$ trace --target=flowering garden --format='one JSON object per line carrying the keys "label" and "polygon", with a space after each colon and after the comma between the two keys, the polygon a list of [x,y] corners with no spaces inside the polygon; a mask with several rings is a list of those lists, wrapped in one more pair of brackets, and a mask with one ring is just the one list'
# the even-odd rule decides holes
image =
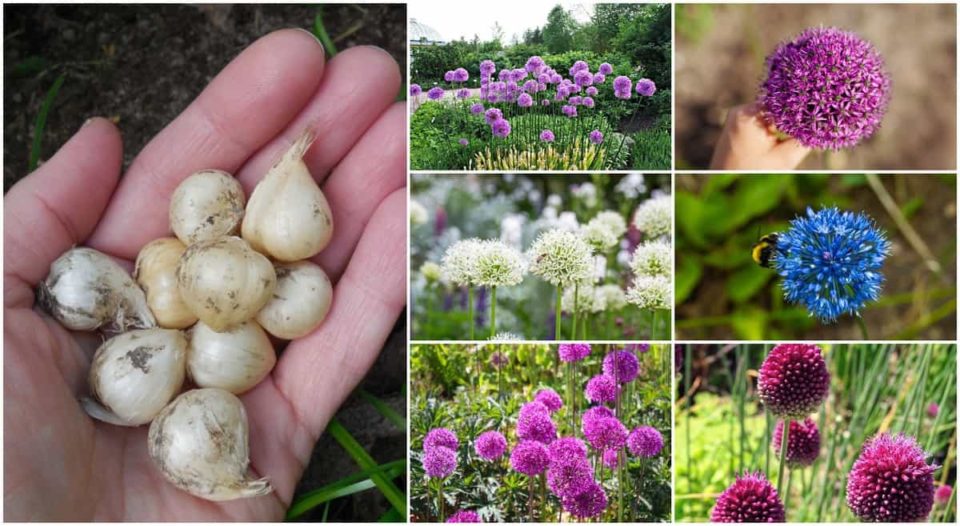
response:
{"label": "flowering garden", "polygon": [[956,345],[904,345],[866,344],[840,345],[781,344],[777,345],[676,346],[678,372],[675,451],[676,479],[675,512],[677,521],[698,522],[956,522],[956,495]]}
{"label": "flowering garden", "polygon": [[411,117],[411,163],[414,170],[548,170],[669,169],[671,165],[669,5],[595,6],[597,10],[624,10],[623,17],[607,12],[606,17],[621,21],[612,27],[623,39],[595,39],[592,50],[552,52],[550,47],[531,42],[507,48],[489,44],[455,42],[441,47],[414,47],[410,94],[415,111]]}
{"label": "flowering garden", "polygon": [[410,208],[412,339],[417,340],[593,340],[669,339],[671,333],[672,273],[672,205],[668,175],[628,175],[558,176],[413,176]]}
{"label": "flowering garden", "polygon": [[413,345],[411,360],[411,518],[415,521],[446,522],[660,522],[670,521],[670,348],[663,345],[636,344],[620,346],[573,343],[556,345],[496,344],[479,345]]}

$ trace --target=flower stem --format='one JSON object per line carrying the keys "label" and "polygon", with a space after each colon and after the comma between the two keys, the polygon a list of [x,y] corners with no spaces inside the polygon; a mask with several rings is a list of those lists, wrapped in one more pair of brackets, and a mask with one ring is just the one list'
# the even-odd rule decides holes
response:
{"label": "flower stem", "polygon": [[579,322],[578,313],[578,307],[579,309],[578,300],[579,284],[577,283],[574,287],[573,320],[573,328],[571,340],[577,340],[578,320]]}
{"label": "flower stem", "polygon": [[788,507],[790,496],[793,477],[792,469],[787,476],[787,482],[785,492],[782,497],[783,499],[785,514]]}
{"label": "flower stem", "polygon": [[567,362],[567,398],[568,410],[570,417],[570,422],[571,426],[570,431],[571,435],[575,434],[576,425],[575,424],[574,390],[574,362]]}
{"label": "flower stem", "polygon": [[618,451],[618,489],[617,522],[623,522],[623,513],[624,479],[623,475],[624,469],[623,465],[624,463],[624,453],[622,449]]}
{"label": "flower stem", "polygon": [[474,289],[471,285],[468,289],[468,312],[470,327],[470,339],[475,341],[475,327],[474,304]]}
{"label": "flower stem", "polygon": [[490,338],[493,339],[496,334],[496,285],[491,288],[491,315],[490,334]]}
{"label": "flower stem", "polygon": [[540,522],[546,522],[547,504],[546,489],[545,472],[540,474],[540,487],[541,505]]}
{"label": "flower stem", "polygon": [[651,334],[650,339],[655,341],[656,337],[656,322],[657,320],[656,311],[655,309],[651,311]]}
{"label": "flower stem", "polygon": [[561,309],[562,287],[557,287],[556,301],[555,312],[555,341],[561,341]]}
{"label": "flower stem", "polygon": [[443,497],[443,493],[442,489],[443,479],[437,479],[437,486],[438,506],[439,518],[438,522],[444,522],[445,518],[445,503]]}
{"label": "flower stem", "polygon": [[869,334],[865,322],[861,316],[857,315],[855,317],[862,336],[864,340],[869,340]]}
{"label": "flower stem", "polygon": [[786,514],[787,509],[786,504],[786,499],[782,490],[786,489],[783,484],[784,476],[787,470],[786,461],[786,454],[788,449],[790,426],[790,419],[784,419],[780,456],[778,475],[777,491],[778,493],[784,501],[784,509]]}

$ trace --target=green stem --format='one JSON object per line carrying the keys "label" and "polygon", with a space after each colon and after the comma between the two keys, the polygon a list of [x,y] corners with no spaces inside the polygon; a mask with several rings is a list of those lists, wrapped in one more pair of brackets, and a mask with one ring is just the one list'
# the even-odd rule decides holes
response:
{"label": "green stem", "polygon": [[490,338],[493,339],[496,334],[496,285],[491,288],[491,317],[490,334]]}
{"label": "green stem", "polygon": [[570,417],[570,422],[571,426],[570,431],[571,435],[575,434],[576,425],[575,422],[576,414],[575,416],[574,399],[574,377],[573,368],[574,366],[572,362],[567,362],[567,398],[568,410]]}
{"label": "green stem", "polygon": [[624,454],[622,449],[618,451],[618,487],[617,522],[623,522],[623,487],[624,483],[623,470],[623,466]]}
{"label": "green stem", "polygon": [[862,336],[864,340],[870,340],[869,335],[866,324],[862,317],[858,315],[859,316],[854,316],[856,320]]}
{"label": "green stem", "polygon": [[540,477],[540,484],[541,506],[540,521],[545,523],[547,510],[546,484],[545,477],[546,477],[545,473],[541,473],[539,479]]}
{"label": "green stem", "polygon": [[443,498],[442,487],[443,479],[437,479],[438,510],[439,514],[439,518],[438,522],[444,522],[445,518],[445,502]]}
{"label": "green stem", "polygon": [[785,489],[783,485],[784,476],[787,470],[786,461],[786,454],[788,449],[790,428],[790,419],[784,419],[783,422],[784,423],[783,428],[778,474],[777,491],[784,500],[785,503],[784,508],[786,514],[787,509],[783,491]]}
{"label": "green stem", "polygon": [[582,331],[581,336],[584,341],[589,340],[588,332],[589,318],[589,314],[585,314],[583,318],[582,327]]}
{"label": "green stem", "polygon": [[794,478],[792,469],[787,477],[787,483],[785,492],[782,496],[783,500],[785,513],[788,508],[790,497],[792,482],[793,478]]}
{"label": "green stem", "polygon": [[556,299],[555,314],[555,341],[561,341],[561,302],[563,290],[562,287],[557,287]]}
{"label": "green stem", "polygon": [[470,339],[475,341],[475,327],[474,304],[474,290],[473,286],[468,286],[468,310],[470,329]]}
{"label": "green stem", "polygon": [[651,334],[650,339],[655,341],[656,337],[656,322],[657,320],[656,311],[655,309],[651,311]]}
{"label": "green stem", "polygon": [[579,314],[578,310],[579,308],[578,300],[579,284],[577,283],[574,288],[573,318],[573,327],[571,340],[576,341],[578,328]]}
{"label": "green stem", "polygon": [[613,321],[613,314],[611,310],[607,310],[605,313],[606,318],[605,333],[605,339],[609,339],[612,331]]}

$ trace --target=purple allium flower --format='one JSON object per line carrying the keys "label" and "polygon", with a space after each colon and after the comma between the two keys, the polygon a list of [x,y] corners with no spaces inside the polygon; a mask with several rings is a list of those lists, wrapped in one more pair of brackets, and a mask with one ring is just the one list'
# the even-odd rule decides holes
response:
{"label": "purple allium flower", "polygon": [[598,403],[611,402],[615,401],[619,390],[619,386],[613,377],[602,374],[592,377],[588,382],[585,389],[585,395],[590,402]]}
{"label": "purple allium flower", "polygon": [[758,389],[759,397],[766,408],[774,415],[781,418],[794,420],[804,418],[816,411],[826,398],[829,392],[830,376],[818,346],[807,344],[781,344],[774,347],[766,358],[759,371]]}
{"label": "purple allium flower", "polygon": [[604,418],[614,418],[615,414],[612,410],[604,406],[594,406],[584,412],[581,418],[584,429],[592,422]]}
{"label": "purple allium flower", "polygon": [[560,83],[563,79],[561,75],[557,73],[556,73],[551,74],[550,83],[555,84]]}
{"label": "purple allium flower", "polygon": [[761,473],[748,473],[741,476],[719,496],[711,513],[710,521],[718,523],[748,523],[785,522],[785,510],[776,490]]}
{"label": "purple allium flower", "polygon": [[473,103],[470,108],[470,112],[475,115],[479,114],[484,112],[484,107],[482,103]]}
{"label": "purple allium flower", "polygon": [[516,429],[517,435],[521,440],[530,441],[537,441],[545,444],[549,444],[557,438],[557,432],[556,427],[548,412],[528,411],[520,413]]}
{"label": "purple allium flower", "polygon": [[513,470],[531,477],[535,476],[543,472],[549,466],[549,458],[546,446],[538,441],[524,440],[516,445],[510,456],[510,463]]}
{"label": "purple allium flower", "polygon": [[485,111],[485,119],[487,124],[491,125],[495,122],[501,120],[503,117],[502,111],[497,108],[491,108]]}
{"label": "purple allium flower", "polygon": [[427,93],[429,100],[437,100],[443,97],[444,93],[444,89],[438,86],[434,86]]}
{"label": "purple allium flower", "polygon": [[593,75],[587,70],[579,70],[574,76],[574,81],[577,86],[584,87],[592,85],[593,81]]}
{"label": "purple allium flower", "polygon": [[648,97],[653,95],[656,91],[656,86],[654,82],[649,79],[644,78],[637,81],[635,89],[639,95]]}
{"label": "purple allium flower", "polygon": [[576,106],[570,105],[564,105],[562,108],[562,112],[568,117],[572,118],[577,116],[577,110]]}
{"label": "purple allium flower", "polygon": [[615,417],[607,417],[585,422],[583,428],[584,436],[593,448],[598,450],[611,449],[620,449],[625,445],[628,434],[626,427]]}
{"label": "purple allium flower", "polygon": [[540,73],[537,77],[537,82],[540,84],[549,84],[550,82],[551,76],[547,73]]}
{"label": "purple allium flower", "polygon": [[627,438],[627,448],[633,456],[646,457],[653,457],[658,455],[661,451],[664,445],[662,435],[656,428],[649,426],[640,426],[632,431]]}
{"label": "purple allium flower", "polygon": [[577,96],[570,97],[569,102],[572,105],[577,106],[575,105],[580,105],[582,102],[582,97],[578,96]]}
{"label": "purple allium flower", "polygon": [[479,516],[475,511],[467,510],[458,510],[446,520],[446,523],[480,523],[482,522]]}
{"label": "purple allium flower", "polygon": [[546,142],[553,142],[555,139],[555,135],[550,129],[546,129],[541,132],[540,137],[541,141]]}
{"label": "purple allium flower", "polygon": [[513,70],[512,77],[514,81],[519,83],[522,80],[528,77],[528,73],[525,69],[519,68]]}
{"label": "purple allium flower", "polygon": [[498,137],[505,138],[509,136],[511,132],[511,126],[509,122],[505,119],[501,119],[496,121],[492,125],[492,131],[494,136]]}
{"label": "purple allium flower", "polygon": [[454,70],[453,75],[453,80],[456,82],[466,82],[469,78],[469,73],[466,69],[461,67]]}
{"label": "purple allium flower", "polygon": [[625,76],[619,76],[614,79],[613,85],[615,97],[622,99],[630,99],[632,94],[632,82],[630,78]]}
{"label": "purple allium flower", "polygon": [[580,459],[586,460],[588,452],[586,444],[580,439],[573,437],[563,437],[551,442],[548,446],[548,452],[551,463],[555,464],[569,462],[573,460]]}
{"label": "purple allium flower", "polygon": [[418,84],[411,84],[409,88],[410,97],[411,96],[415,97],[418,96],[422,93],[422,89],[420,85]]}
{"label": "purple allium flower", "polygon": [[934,500],[936,504],[942,506],[948,504],[951,498],[952,494],[952,486],[945,484],[937,485],[934,496]]}
{"label": "purple allium flower", "polygon": [[608,352],[603,361],[602,368],[605,375],[613,378],[620,383],[627,383],[632,381],[639,375],[639,362],[636,356],[631,352],[624,350]]}
{"label": "purple allium flower", "polygon": [[469,145],[469,143],[468,139],[464,138],[460,138],[458,141],[459,144],[463,147],[465,147]]}
{"label": "purple allium flower", "polygon": [[598,72],[602,74],[607,75],[613,72],[613,66],[608,63],[605,62],[600,64],[598,68]]}
{"label": "purple allium flower", "polygon": [[494,62],[490,60],[483,60],[480,64],[479,68],[480,72],[486,75],[490,75],[496,70],[496,66]]}
{"label": "purple allium flower", "polygon": [[602,132],[598,130],[594,130],[590,132],[589,137],[590,142],[594,144],[600,144],[604,141],[604,136]]}
{"label": "purple allium flower", "polygon": [[592,84],[601,84],[605,83],[606,79],[606,78],[605,74],[599,73],[598,73],[593,76],[592,80]]}
{"label": "purple allium flower", "polygon": [[624,346],[624,350],[629,351],[640,354],[648,352],[650,348],[650,344],[641,343],[643,344],[627,344]]}
{"label": "purple allium flower", "polygon": [[880,434],[865,443],[848,476],[846,502],[851,509],[862,521],[877,522],[921,522],[926,519],[932,508],[934,500],[934,483],[932,474],[938,467],[926,464],[926,454],[913,437],[902,435],[893,436],[886,434]]}
{"label": "purple allium flower", "polygon": [[935,402],[931,402],[927,408],[927,413],[928,417],[932,418],[936,418],[939,413],[939,405]]}
{"label": "purple allium flower", "polygon": [[498,80],[502,82],[504,82],[510,79],[513,75],[512,70],[508,69],[501,69],[498,73]]}
{"label": "purple allium flower", "polygon": [[529,402],[522,405],[519,411],[519,418],[523,418],[527,415],[534,414],[542,414],[549,417],[550,413],[549,409],[543,402],[536,400]]}
{"label": "purple allium flower", "polygon": [[430,449],[426,449],[422,459],[422,465],[427,476],[431,478],[445,478],[451,475],[457,467],[457,455],[454,450],[444,447],[435,447]]}
{"label": "purple allium flower", "polygon": [[518,106],[525,108],[528,108],[532,106],[534,102],[532,97],[527,93],[523,93],[518,97],[517,102]]}
{"label": "purple allium flower", "polygon": [[608,449],[603,451],[602,457],[602,461],[605,466],[612,469],[617,467],[619,463],[619,450]]}
{"label": "purple allium flower", "polygon": [[598,90],[595,86],[591,86],[586,89],[586,94],[590,97],[594,97],[598,95]]}
{"label": "purple allium flower", "polygon": [[444,80],[447,82],[453,82],[454,78],[454,71],[450,70],[449,70],[445,72],[444,76]]}
{"label": "purple allium flower", "polygon": [[425,451],[439,447],[443,447],[448,449],[455,450],[458,448],[458,440],[454,432],[446,428],[434,428],[428,432],[423,441],[423,449]]}
{"label": "purple allium flower", "polygon": [[534,93],[538,92],[540,88],[540,84],[535,80],[530,79],[524,82],[522,88],[525,92],[530,93]]}
{"label": "purple allium flower", "polygon": [[533,72],[543,67],[545,64],[542,58],[539,56],[534,55],[534,56],[529,57],[525,65],[525,70],[529,72]]}
{"label": "purple allium flower", "polygon": [[490,362],[492,366],[496,369],[498,369],[502,366],[507,364],[509,360],[506,354],[500,351],[495,351],[490,358]]}
{"label": "purple allium flower", "polygon": [[[803,421],[791,420],[786,457],[787,464],[792,468],[800,468],[812,465],[818,456],[821,442],[818,426],[813,419],[809,418]],[[783,420],[779,420],[776,425],[773,438],[773,449],[779,455],[784,427]]]}
{"label": "purple allium flower", "polygon": [[560,497],[567,495],[575,495],[589,488],[594,482],[594,471],[585,454],[581,457],[567,457],[560,461],[551,460],[550,466],[547,470],[547,485],[551,492]]}
{"label": "purple allium flower", "polygon": [[834,28],[809,28],[791,42],[782,43],[767,59],[767,78],[762,85],[760,100],[772,124],[780,131],[798,139],[804,146],[817,149],[838,149],[853,146],[874,133],[879,127],[889,101],[891,82],[881,57],[871,44],[863,40],[853,33]]}
{"label": "purple allium flower", "polygon": [[466,88],[461,88],[463,89],[458,90],[456,94],[457,98],[461,99],[465,99],[469,97],[470,95],[470,90]]}
{"label": "purple allium flower", "polygon": [[569,495],[562,497],[562,505],[565,510],[575,517],[583,519],[598,516],[607,508],[607,497],[602,487],[594,481],[591,485],[575,495]]}
{"label": "purple allium flower", "polygon": [[541,403],[546,406],[550,413],[554,413],[564,406],[561,397],[553,389],[547,388],[543,388],[535,394],[534,400]]}
{"label": "purple allium flower", "polygon": [[577,362],[582,360],[588,356],[591,352],[591,348],[589,344],[583,343],[570,343],[568,344],[560,344],[558,348],[558,354],[561,361],[566,362]]}
{"label": "purple allium flower", "polygon": [[485,460],[492,461],[501,457],[505,452],[507,447],[507,443],[503,434],[497,431],[486,431],[478,436],[474,444],[476,453]]}
{"label": "purple allium flower", "polygon": [[584,61],[578,60],[570,67],[569,72],[570,76],[575,76],[577,72],[589,69],[589,65]]}
{"label": "purple allium flower", "polygon": [[544,106],[549,106],[551,103],[549,99],[544,99],[541,101],[541,105]]}

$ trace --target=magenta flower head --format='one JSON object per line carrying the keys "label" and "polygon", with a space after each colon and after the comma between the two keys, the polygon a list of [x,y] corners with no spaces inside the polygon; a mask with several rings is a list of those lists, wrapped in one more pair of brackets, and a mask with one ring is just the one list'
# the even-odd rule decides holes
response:
{"label": "magenta flower head", "polygon": [[478,455],[486,460],[491,461],[498,459],[506,452],[507,444],[506,440],[503,434],[497,431],[487,431],[478,436],[474,444],[475,450]]}
{"label": "magenta flower head", "polygon": [[936,418],[939,413],[939,405],[935,402],[931,402],[927,408],[927,415],[931,418]]}
{"label": "magenta flower head", "polygon": [[589,380],[585,389],[585,395],[588,400],[595,403],[615,402],[619,389],[617,382],[613,377],[602,374],[593,377]]}
{"label": "magenta flower head", "polygon": [[528,441],[537,441],[545,444],[549,444],[557,438],[557,432],[556,427],[548,412],[528,411],[520,413],[516,429],[517,435],[521,440]]}
{"label": "magenta flower head", "polygon": [[479,69],[481,73],[487,76],[491,75],[496,69],[496,66],[494,62],[490,60],[484,60],[479,64]]}
{"label": "magenta flower head", "polygon": [[593,483],[576,494],[563,496],[561,500],[563,508],[573,516],[577,518],[584,519],[600,515],[607,508],[607,497],[602,487],[594,481]]}
{"label": "magenta flower head", "polygon": [[619,383],[627,383],[632,381],[639,375],[639,362],[636,356],[631,352],[623,350],[609,352],[604,358],[602,368],[604,375],[611,377]]}
{"label": "magenta flower head", "polygon": [[627,448],[633,456],[644,457],[653,457],[658,455],[661,451],[664,445],[662,434],[656,428],[649,426],[642,426],[633,430],[627,437]]}
{"label": "magenta flower head", "polygon": [[491,126],[493,135],[497,137],[505,138],[509,136],[511,132],[511,126],[509,122],[505,119],[501,119],[494,122]]}
{"label": "magenta flower head", "polygon": [[548,446],[548,452],[551,463],[556,464],[564,463],[579,459],[586,460],[588,451],[585,443],[580,439],[573,437],[564,437],[551,442]]}
{"label": "magenta flower head", "polygon": [[619,463],[619,450],[608,449],[603,451],[602,457],[602,461],[605,466],[612,469],[617,467]]}
{"label": "magenta flower head", "polygon": [[599,145],[603,143],[604,137],[603,133],[600,131],[595,129],[589,133],[589,139],[591,143]]}
{"label": "magenta flower head", "polygon": [[462,147],[466,147],[470,144],[469,143],[468,139],[464,138],[460,138],[458,141],[458,142]]}
{"label": "magenta flower head", "polygon": [[465,99],[469,97],[470,95],[470,90],[466,88],[461,88],[463,89],[458,90],[456,94],[457,98],[461,99]]}
{"label": "magenta flower head", "polygon": [[[606,79],[606,78],[605,74],[601,73],[597,73],[593,76],[592,80],[592,84],[601,84],[605,83]],[[589,92],[589,87],[588,90]]]}
{"label": "magenta flower head", "polygon": [[543,472],[549,466],[549,458],[546,446],[538,441],[522,440],[513,450],[510,457],[510,463],[513,470],[531,477],[535,476]]}
{"label": "magenta flower head", "polygon": [[512,78],[513,74],[512,70],[508,69],[501,69],[498,73],[498,80],[502,82],[508,81]]}
{"label": "magenta flower head", "polygon": [[575,77],[576,73],[580,71],[589,69],[589,65],[584,61],[578,60],[570,67],[569,72],[570,76]]}
{"label": "magenta flower head", "polygon": [[[803,421],[793,420],[790,424],[790,430],[786,455],[786,463],[792,468],[800,468],[812,465],[818,456],[821,443],[820,433],[817,425],[813,419],[809,418]],[[784,427],[783,420],[779,420],[775,428],[773,440],[774,452],[780,452]]]}
{"label": "magenta flower head", "polygon": [[811,28],[804,31],[792,41],[781,44],[766,60],[767,78],[762,84],[760,100],[771,123],[780,131],[795,138],[806,147],[818,149],[838,149],[854,146],[862,140],[871,136],[879,127],[890,98],[891,81],[881,57],[872,45],[853,33],[834,28]]}
{"label": "magenta flower head", "polygon": [[551,492],[561,498],[566,495],[576,495],[584,491],[595,483],[593,469],[585,454],[583,457],[567,457],[560,461],[551,460],[547,473],[547,485]]}
{"label": "magenta flower head", "polygon": [[451,70],[445,72],[444,76],[444,80],[447,82],[453,82],[455,73]]}
{"label": "magenta flower head", "polygon": [[586,89],[586,94],[590,97],[594,97],[598,95],[598,90],[595,86],[591,86]]}
{"label": "magenta flower head", "polygon": [[480,523],[482,522],[479,516],[475,511],[467,510],[459,510],[446,520],[446,523]]}
{"label": "magenta flower head", "polygon": [[562,112],[568,117],[573,118],[577,116],[577,110],[576,106],[572,105],[564,105],[562,108]]}
{"label": "magenta flower head", "polygon": [[560,83],[563,79],[561,75],[557,73],[552,73],[551,76],[550,81],[552,84],[556,84]]}
{"label": "magenta flower head", "polygon": [[534,55],[534,56],[529,57],[525,65],[525,70],[531,73],[538,70],[543,67],[545,64],[542,58],[539,56]]}
{"label": "magenta flower head", "polygon": [[794,420],[801,419],[816,411],[826,398],[829,391],[830,376],[819,347],[807,344],[780,344],[772,349],[759,370],[758,390],[760,399],[766,408],[777,417]]}
{"label": "magenta flower head", "polygon": [[628,436],[628,432],[625,426],[615,417],[608,417],[584,422],[583,431],[585,437],[592,447],[597,450],[614,449],[621,449],[625,444]]}
{"label": "magenta flower head", "polygon": [[454,70],[453,74],[453,78],[455,82],[466,82],[469,78],[469,73],[466,69],[461,67]]}
{"label": "magenta flower head", "polygon": [[532,106],[534,102],[532,96],[527,93],[523,93],[518,96],[517,103],[519,107],[528,108]]}
{"label": "magenta flower head", "polygon": [[542,414],[549,417],[550,413],[549,409],[543,402],[536,400],[526,403],[521,406],[518,417],[523,418],[528,415],[537,414]]}
{"label": "magenta flower head", "polygon": [[613,72],[613,67],[608,63],[605,62],[600,64],[598,68],[598,72],[602,74],[607,75]]}
{"label": "magenta flower head", "polygon": [[501,110],[497,108],[491,108],[485,111],[485,119],[487,123],[491,125],[495,122],[502,119],[503,115]]}
{"label": "magenta flower head", "polygon": [[591,352],[591,348],[589,344],[583,343],[571,343],[569,344],[559,344],[558,351],[559,359],[564,362],[577,362],[586,358]]}
{"label": "magenta flower head", "polygon": [[639,95],[648,97],[653,95],[656,91],[656,86],[654,82],[649,79],[644,78],[637,81],[636,86],[636,91]]}
{"label": "magenta flower head", "polygon": [[893,436],[881,434],[865,443],[848,476],[846,501],[852,512],[865,522],[923,522],[931,511],[934,500],[934,487],[933,474],[938,467],[926,464],[925,453],[913,437],[903,435]]}
{"label": "magenta flower head", "polygon": [[[555,139],[555,135],[550,129],[546,129],[541,132],[540,137],[541,141],[546,142],[553,142]],[[546,100],[543,102],[547,102]]]}
{"label": "magenta flower head", "polygon": [[443,97],[444,93],[444,89],[438,86],[434,86],[427,93],[429,100],[437,100]]}
{"label": "magenta flower head", "polygon": [[614,418],[615,414],[612,410],[604,406],[594,406],[584,412],[583,416],[581,418],[584,429],[590,424],[590,422],[604,418]]}
{"label": "magenta flower head", "polygon": [[940,506],[943,506],[949,503],[952,495],[952,487],[946,484],[942,484],[937,486],[935,491],[934,498],[935,503]]}
{"label": "magenta flower head", "polygon": [[454,432],[446,428],[434,428],[428,432],[423,441],[423,449],[426,451],[439,447],[455,450],[458,448],[458,440]]}
{"label": "magenta flower head", "polygon": [[540,73],[537,77],[537,82],[540,84],[546,85],[551,83],[551,76],[549,73],[543,72],[545,73]]}
{"label": "magenta flower head", "polygon": [[418,96],[422,93],[422,89],[420,85],[418,84],[411,84],[409,90],[410,96],[414,97]]}
{"label": "magenta flower head", "polygon": [[632,83],[631,78],[624,76],[617,76],[613,82],[614,94],[617,98],[624,99],[631,99]]}
{"label": "magenta flower head", "polygon": [[561,397],[553,389],[545,388],[540,390],[535,394],[534,401],[539,402],[546,406],[550,413],[554,413],[564,406]]}
{"label": "magenta flower head", "polygon": [[475,115],[479,114],[484,112],[484,107],[482,103],[473,103],[470,108],[470,112]]}
{"label": "magenta flower head", "polygon": [[574,76],[574,81],[577,86],[584,87],[592,85],[593,81],[593,75],[589,70],[584,69],[577,72]]}
{"label": "magenta flower head", "polygon": [[490,363],[496,370],[503,366],[507,364],[509,360],[508,356],[504,353],[500,351],[495,351],[490,358]]}
{"label": "magenta flower head", "polygon": [[531,80],[524,81],[522,88],[525,92],[530,93],[534,93],[538,92],[540,88],[540,84],[535,80]]}
{"label": "magenta flower head", "polygon": [[776,490],[761,473],[748,473],[741,476],[719,496],[711,513],[710,521],[717,523],[752,523],[785,522],[785,510]]}
{"label": "magenta flower head", "polygon": [[455,470],[457,466],[457,456],[454,450],[444,447],[434,447],[436,448],[426,449],[422,459],[422,464],[426,475],[430,478],[445,478],[451,475]]}
{"label": "magenta flower head", "polygon": [[570,97],[568,102],[572,105],[576,106],[581,104],[582,102],[582,97],[580,96],[572,96],[574,97]]}

